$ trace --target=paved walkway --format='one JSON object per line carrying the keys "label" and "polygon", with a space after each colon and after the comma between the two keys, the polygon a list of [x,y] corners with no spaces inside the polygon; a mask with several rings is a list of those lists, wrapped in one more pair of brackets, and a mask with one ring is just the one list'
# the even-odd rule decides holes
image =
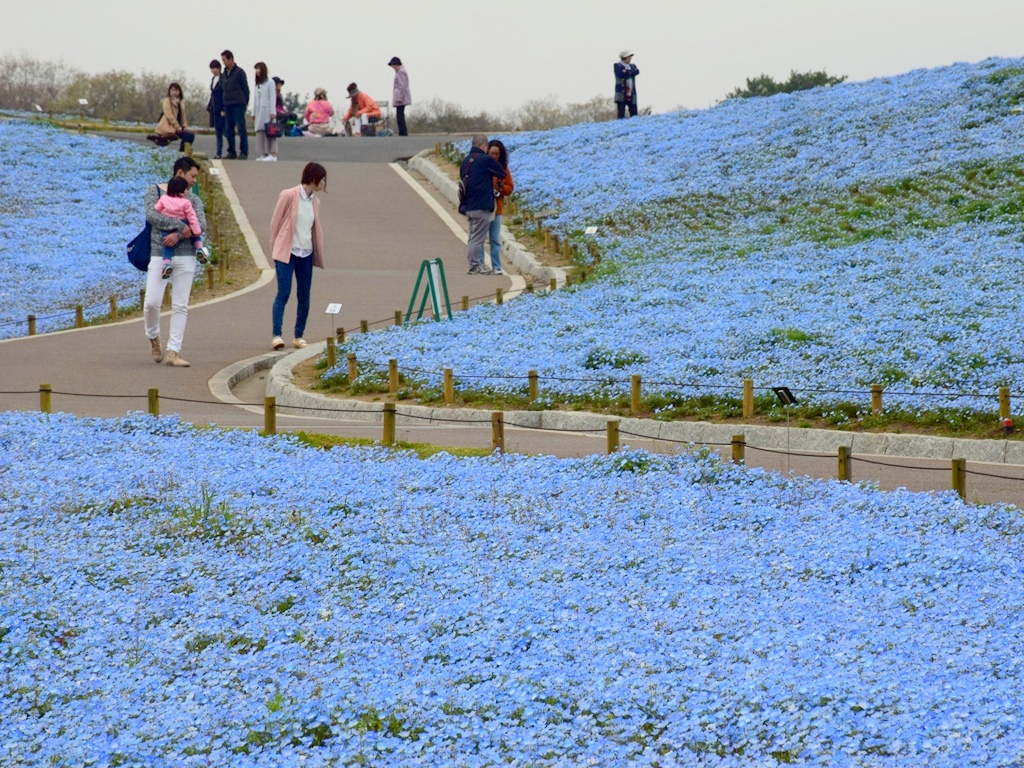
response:
{"label": "paved walkway", "polygon": [[[282,139],[280,163],[228,162],[221,165],[264,254],[269,254],[269,224],[279,190],[296,185],[305,162],[314,158],[328,169],[328,186],[321,207],[327,245],[326,270],[315,272],[307,340],[324,339],[336,325],[353,329],[362,320],[383,320],[406,308],[421,260],[442,257],[452,297],[488,295],[511,286],[510,277],[466,276],[464,246],[456,234],[458,216],[447,222],[391,164],[450,137],[401,138]],[[0,394],[0,410],[37,410],[39,384],[52,385],[54,410],[113,418],[132,410],[146,410],[148,388],[159,388],[162,413],[177,413],[185,420],[229,427],[262,428],[262,411],[218,401],[210,385],[232,363],[268,354],[271,335],[270,317],[275,288],[270,268],[259,282],[244,292],[191,308],[182,355],[193,365],[183,370],[152,363],[140,320],[0,342],[0,392],[24,394]],[[855,480],[877,482],[882,488],[949,489],[951,473],[948,462],[913,459],[863,457],[854,463]],[[604,451],[605,434],[506,429],[507,450],[570,456]],[[1005,501],[1024,506],[1024,466],[970,464],[967,497],[972,501]],[[490,446],[490,426],[413,426],[399,426],[398,439],[458,446]],[[748,449],[748,464],[824,477],[836,475],[836,458],[795,456]],[[358,421],[280,416],[278,428],[380,438],[381,427]],[[237,385],[233,394],[241,401],[256,404],[262,402],[263,372]],[[665,453],[680,449],[678,445],[633,439],[631,445]],[[342,313],[335,319],[323,313],[328,303],[342,302]],[[294,296],[285,316],[286,340],[294,317]],[[212,139],[198,137],[197,151],[212,151]]]}

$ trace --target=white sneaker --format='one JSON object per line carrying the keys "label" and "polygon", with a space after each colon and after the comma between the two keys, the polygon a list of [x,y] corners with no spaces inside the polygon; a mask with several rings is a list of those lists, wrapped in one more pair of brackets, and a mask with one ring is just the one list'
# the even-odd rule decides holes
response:
{"label": "white sneaker", "polygon": [[278,160],[277,156],[271,155],[269,155],[264,158],[263,159],[270,162],[275,162]]}
{"label": "white sneaker", "polygon": [[272,349],[277,350],[283,349],[285,345],[284,340],[280,337],[274,337],[272,340]]}
{"label": "white sneaker", "polygon": [[257,160],[255,161],[266,161],[268,160],[270,156],[269,155],[265,155],[255,159]]}

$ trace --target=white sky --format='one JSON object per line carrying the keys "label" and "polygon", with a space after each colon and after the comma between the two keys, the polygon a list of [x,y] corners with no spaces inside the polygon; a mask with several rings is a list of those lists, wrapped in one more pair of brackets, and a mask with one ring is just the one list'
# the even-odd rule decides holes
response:
{"label": "white sky", "polygon": [[578,103],[613,92],[611,68],[622,48],[632,48],[641,72],[636,84],[640,104],[661,113],[678,107],[705,108],[758,73],[785,80],[791,71],[821,70],[859,80],[987,57],[1024,55],[1024,0],[712,0],[699,3],[667,0],[516,0],[506,3],[470,3],[459,0],[199,0],[168,4],[143,0],[0,0],[0,55],[26,54],[38,59],[61,61],[90,73],[119,69],[164,73],[179,69],[192,79],[208,83],[207,63],[228,47],[249,75],[256,60],[266,61],[271,74],[285,78],[285,90],[307,95],[318,85],[327,88],[331,101],[340,101],[350,80],[378,100],[390,100],[393,72],[385,63],[396,54],[406,63],[414,102],[439,97],[474,111],[502,112],[539,97]]}

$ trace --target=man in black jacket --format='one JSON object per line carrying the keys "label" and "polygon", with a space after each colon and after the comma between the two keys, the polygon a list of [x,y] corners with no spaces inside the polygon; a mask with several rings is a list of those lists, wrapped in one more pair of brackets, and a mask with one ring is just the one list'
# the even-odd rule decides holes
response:
{"label": "man in black jacket", "polygon": [[[221,78],[224,110],[225,114],[225,131],[228,147],[227,159],[248,159],[248,141],[245,117],[246,109],[249,102],[250,93],[245,72],[236,66],[233,54],[230,50],[224,50],[221,55],[225,68]],[[236,155],[234,133],[236,126],[239,134],[239,148],[240,154]]]}
{"label": "man in black jacket", "polygon": [[465,213],[469,221],[469,233],[467,245],[468,265],[468,274],[488,274],[482,259],[482,251],[495,210],[495,189],[492,179],[496,178],[499,182],[505,178],[505,170],[496,160],[487,153],[488,140],[486,136],[478,134],[473,137],[470,153],[464,158],[460,168],[460,176],[465,188]]}

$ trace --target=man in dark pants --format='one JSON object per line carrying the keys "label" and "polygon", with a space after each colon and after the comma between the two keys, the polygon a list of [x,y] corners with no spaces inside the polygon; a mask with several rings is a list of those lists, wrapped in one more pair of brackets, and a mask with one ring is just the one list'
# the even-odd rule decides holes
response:
{"label": "man in dark pants", "polygon": [[[224,50],[221,55],[224,66],[224,71],[221,77],[225,122],[225,132],[228,148],[227,159],[248,159],[248,141],[245,118],[246,109],[249,102],[250,93],[245,72],[236,66],[233,54],[230,50]],[[239,148],[240,154],[236,155],[234,133],[236,126],[239,134]]]}
{"label": "man in dark pants", "polygon": [[225,126],[225,113],[223,101],[223,85],[221,81],[222,71],[221,62],[214,59],[210,63],[209,67],[212,74],[210,90],[211,94],[207,107],[210,117],[210,126],[215,129],[216,141],[216,152],[215,159],[221,159],[222,155]]}
{"label": "man in dark pants", "polygon": [[499,182],[505,178],[505,170],[496,160],[487,153],[488,141],[486,136],[478,134],[473,137],[470,153],[464,158],[460,168],[460,175],[466,190],[464,212],[469,221],[469,233],[467,245],[468,265],[468,274],[489,274],[482,260],[482,247],[488,235],[490,224],[494,217],[495,203],[495,189],[492,179],[497,178]]}

